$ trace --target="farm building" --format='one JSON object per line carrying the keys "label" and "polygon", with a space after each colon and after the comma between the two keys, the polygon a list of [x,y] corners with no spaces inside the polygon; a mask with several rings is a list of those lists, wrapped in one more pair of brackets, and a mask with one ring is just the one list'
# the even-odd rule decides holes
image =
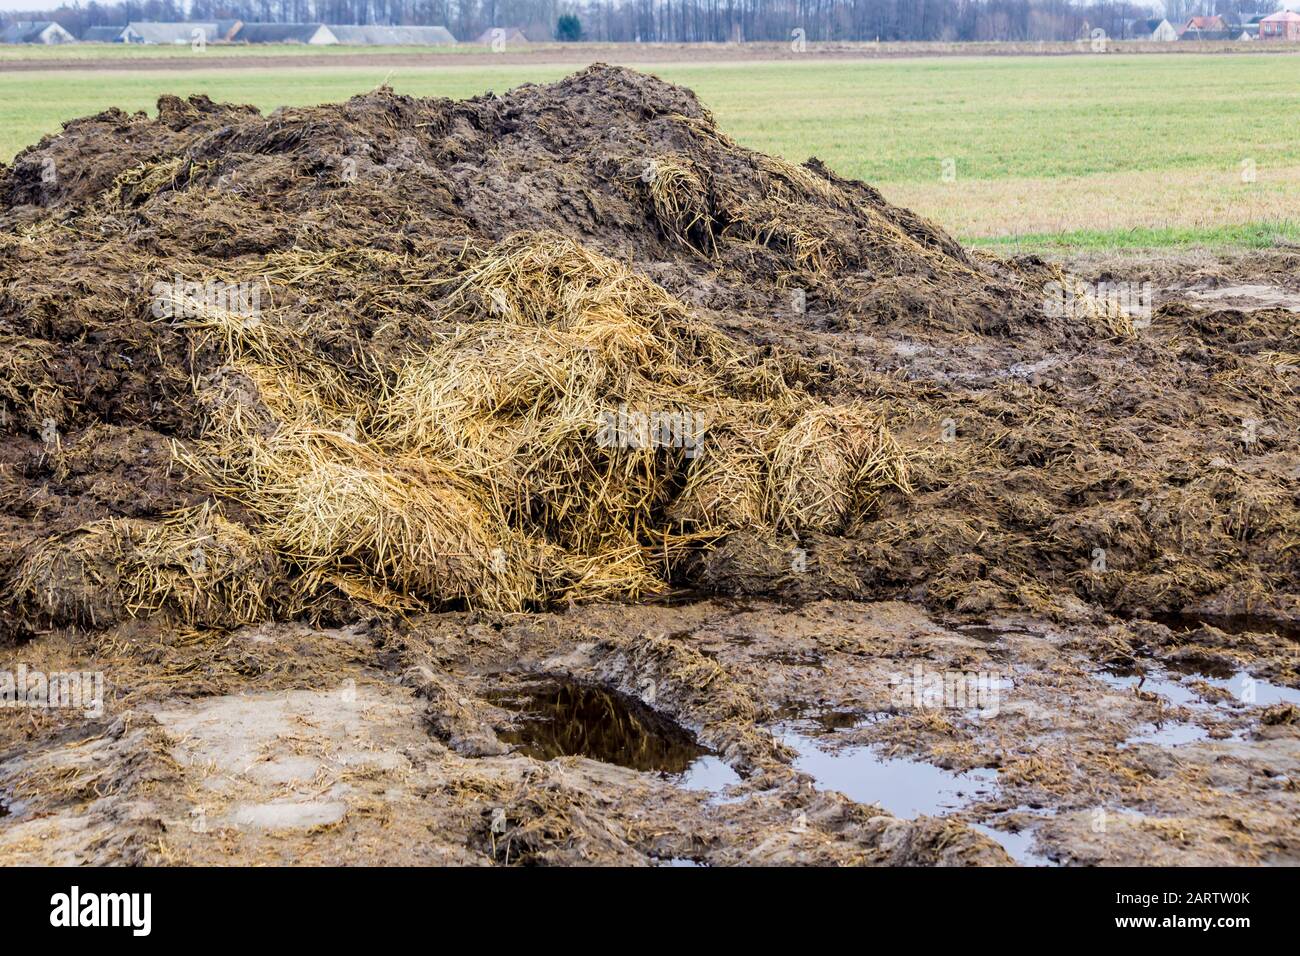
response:
{"label": "farm building", "polygon": [[1280,11],[1262,18],[1259,22],[1259,39],[1264,40],[1283,40],[1300,41],[1300,14],[1293,11]]}
{"label": "farm building", "polygon": [[1234,34],[1222,16],[1192,16],[1178,33],[1181,40],[1217,40],[1232,39]]}
{"label": "farm building", "polygon": [[1152,19],[1133,19],[1125,22],[1125,39],[1160,42],[1169,42],[1178,40],[1178,34],[1174,27],[1166,19],[1160,18]]}
{"label": "farm building", "polygon": [[319,23],[244,23],[233,35],[234,42],[240,42],[258,44],[269,43],[290,43],[308,45],[337,45],[340,41],[329,26]]}
{"label": "farm building", "polygon": [[1165,19],[1149,19],[1144,22],[1148,32],[1147,38],[1153,41],[1162,42],[1169,42],[1176,41],[1178,37],[1176,29]]}
{"label": "farm building", "polygon": [[0,32],[0,42],[52,45],[76,42],[76,38],[55,21],[17,21]]}
{"label": "farm building", "polygon": [[517,27],[492,27],[482,32],[474,42],[481,45],[491,45],[495,42],[503,42],[510,45],[525,44],[529,42],[528,38],[523,30]]}
{"label": "farm building", "polygon": [[213,43],[228,40],[231,33],[240,26],[239,21],[163,22],[136,21],[129,23],[121,35],[122,42],[145,44],[172,44],[179,45],[190,44],[201,36],[204,43]]}
{"label": "farm building", "polygon": [[121,24],[113,26],[93,26],[86,29],[80,38],[81,42],[100,42],[105,43],[124,42],[123,35],[127,28]]}
{"label": "farm building", "polygon": [[328,24],[328,28],[341,44],[354,45],[391,46],[408,45],[414,46],[455,44],[455,38],[445,27],[435,26],[342,25]]}

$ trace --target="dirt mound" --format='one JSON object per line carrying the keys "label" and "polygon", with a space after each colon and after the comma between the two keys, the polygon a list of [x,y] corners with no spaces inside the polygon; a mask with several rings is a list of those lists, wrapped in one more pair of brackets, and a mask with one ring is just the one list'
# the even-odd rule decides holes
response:
{"label": "dirt mound", "polygon": [[[512,610],[564,599],[641,595],[673,585],[797,595],[913,596],[974,613],[1013,604],[1064,614],[1082,597],[1115,608],[1251,598],[1294,608],[1298,568],[1293,316],[1279,312],[1240,323],[1162,311],[1145,344],[1124,313],[1041,261],[1001,262],[968,253],[939,229],[814,161],[799,167],[733,144],[690,92],[628,70],[597,66],[560,82],[457,102],[375,92],[341,104],[272,113],[164,96],[156,119],[113,111],[70,123],[0,172],[0,428],[0,567],[11,628],[103,623],[162,611],[194,626],[227,627],[272,616],[346,620],[370,607],[407,610],[460,604]],[[1237,419],[1255,421],[1248,447],[1226,433]],[[1068,313],[1043,308],[1050,287],[1069,297]],[[1193,431],[1206,415],[1218,421],[1214,435]]]}

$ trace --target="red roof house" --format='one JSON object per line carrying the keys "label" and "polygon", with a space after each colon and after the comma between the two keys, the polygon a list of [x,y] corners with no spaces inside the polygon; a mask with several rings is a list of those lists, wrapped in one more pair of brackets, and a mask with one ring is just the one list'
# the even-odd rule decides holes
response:
{"label": "red roof house", "polygon": [[1228,26],[1221,16],[1192,16],[1178,33],[1182,39],[1221,39],[1228,38],[1229,34]]}
{"label": "red roof house", "polygon": [[1259,36],[1261,40],[1285,40],[1300,41],[1300,14],[1292,11],[1281,11],[1265,17],[1259,21]]}

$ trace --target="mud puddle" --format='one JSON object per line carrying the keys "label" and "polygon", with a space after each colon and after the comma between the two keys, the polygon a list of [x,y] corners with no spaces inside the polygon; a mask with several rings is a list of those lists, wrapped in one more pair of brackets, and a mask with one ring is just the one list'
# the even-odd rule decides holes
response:
{"label": "mud puddle", "polygon": [[950,629],[964,637],[974,639],[984,645],[984,651],[990,660],[1002,663],[1008,662],[1009,658],[1006,640],[1007,636],[1024,635],[1031,633],[1015,626],[998,626],[985,622],[975,622],[964,624],[951,624]]}
{"label": "mud puddle", "polygon": [[1204,615],[1185,613],[1150,614],[1148,619],[1164,625],[1176,633],[1183,634],[1194,632],[1203,626],[1209,626],[1230,634],[1274,634],[1300,643],[1300,627],[1250,615]]}
{"label": "mud puddle", "polygon": [[[1193,719],[1185,720],[1173,716],[1142,725],[1125,743],[1176,746],[1212,739],[1241,739],[1242,731],[1212,734],[1203,724],[1234,716],[1227,709],[1239,707],[1268,707],[1285,702],[1300,706],[1300,691],[1250,676],[1245,672],[1222,667],[1217,661],[1163,661],[1172,673],[1149,670],[1142,674],[1128,670],[1101,672],[1095,676],[1111,687],[1131,693],[1158,695],[1174,707],[1191,713]],[[1207,700],[1205,689],[1223,692],[1219,701]]]}
{"label": "mud puddle", "polygon": [[852,710],[830,710],[804,715],[809,720],[816,724],[821,730],[830,733],[840,730],[853,730],[889,717],[889,712],[876,712],[868,713]]}
{"label": "mud puddle", "polygon": [[738,775],[709,749],[701,745],[690,731],[661,715],[634,698],[609,689],[565,678],[549,678],[489,693],[488,700],[518,715],[510,728],[498,732],[499,739],[523,754],[545,761],[568,756],[579,756],[644,772],[654,772],[674,777],[679,785],[687,789],[718,791],[741,781]]}
{"label": "mud puddle", "polygon": [[1209,685],[1231,694],[1243,704],[1266,707],[1284,703],[1300,706],[1300,690],[1286,687],[1262,679],[1256,678],[1243,671],[1238,671],[1227,677],[1206,674],[1192,667],[1186,671]]}
{"label": "mud puddle", "polygon": [[[1252,676],[1246,672],[1223,668],[1213,662],[1189,661],[1164,661],[1165,665],[1171,670],[1222,691],[1238,702],[1250,706],[1270,706],[1282,703],[1300,705],[1300,691]],[[1123,689],[1135,688],[1164,696],[1176,705],[1211,713],[1215,712],[1215,706],[1206,703],[1193,687],[1188,686],[1172,676],[1163,676],[1157,672],[1137,673],[1111,671],[1098,674],[1099,678],[1115,687]]]}
{"label": "mud puddle", "polygon": [[1153,670],[1140,673],[1125,669],[1113,669],[1097,673],[1095,677],[1117,690],[1156,694],[1164,698],[1173,705],[1206,712],[1213,712],[1213,707],[1205,702],[1192,688],[1181,683],[1177,680]]}
{"label": "mud puddle", "polygon": [[996,627],[983,623],[972,623],[970,624],[952,624],[952,629],[963,635],[973,638],[987,644],[1001,644],[1004,636],[1009,629]]}
{"label": "mud puddle", "polygon": [[1018,865],[1025,866],[1045,867],[1061,865],[1043,853],[1034,849],[1034,835],[1031,829],[1026,828],[1013,832],[996,829],[988,825],[972,823],[971,828],[997,842]]}
{"label": "mud puddle", "polygon": [[991,795],[996,781],[996,772],[978,768],[964,773],[956,773],[931,764],[899,758],[882,757],[865,745],[828,749],[828,741],[807,735],[791,727],[779,729],[779,738],[798,753],[792,766],[812,777],[819,789],[837,791],[860,803],[877,804],[896,817],[905,818],[951,812],[976,797]]}
{"label": "mud puddle", "polygon": [[1146,729],[1128,738],[1125,744],[1149,744],[1169,747],[1209,740],[1210,736],[1206,729],[1194,724],[1170,720],[1157,723],[1144,725]]}

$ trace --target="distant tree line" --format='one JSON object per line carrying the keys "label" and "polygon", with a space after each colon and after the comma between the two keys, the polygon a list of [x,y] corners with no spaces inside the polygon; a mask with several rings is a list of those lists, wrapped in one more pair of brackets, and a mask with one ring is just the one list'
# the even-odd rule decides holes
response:
{"label": "distant tree line", "polygon": [[[533,39],[561,37],[613,42],[788,41],[797,29],[807,41],[1023,41],[1076,39],[1099,27],[1112,37],[1125,37],[1124,22],[1158,16],[1149,6],[1125,2],[1076,3],[1069,0],[236,0],[192,0],[188,8],[177,0],[125,0],[119,4],[92,1],[39,11],[6,14],[4,21],[54,19],[76,36],[90,26],[120,24],[141,19],[154,21],[240,19],[251,22],[309,22],[446,26],[460,39],[471,39],[491,26],[523,27]],[[1166,0],[1164,16],[1177,27],[1192,15],[1220,14],[1233,24],[1280,8],[1278,0]]]}

